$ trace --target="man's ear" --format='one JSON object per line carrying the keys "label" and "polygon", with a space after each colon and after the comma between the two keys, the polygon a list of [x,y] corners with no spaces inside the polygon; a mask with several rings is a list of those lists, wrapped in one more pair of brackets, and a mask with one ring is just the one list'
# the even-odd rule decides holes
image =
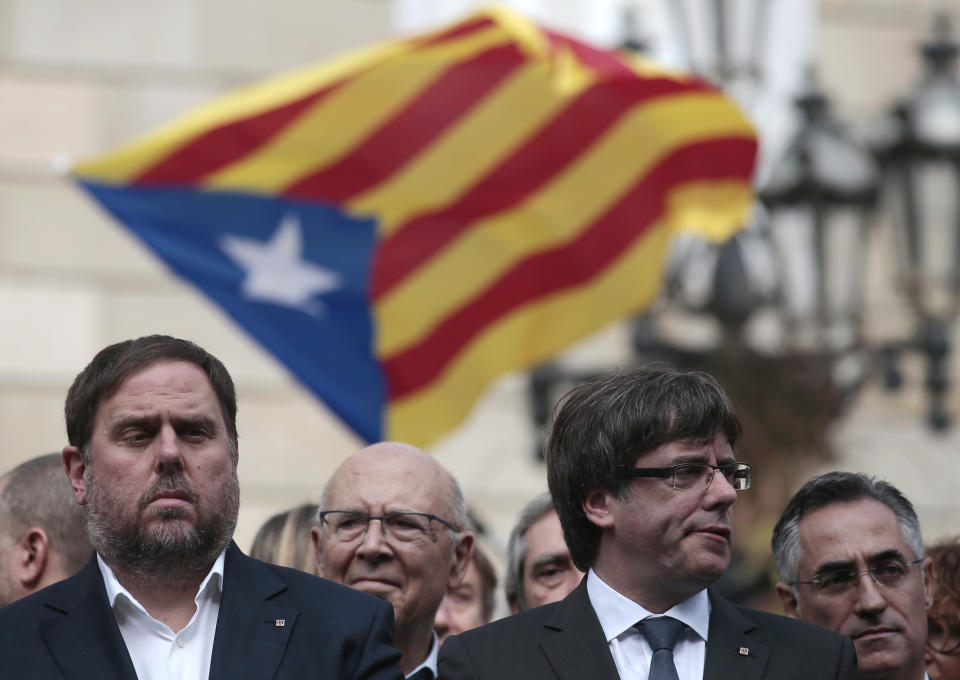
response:
{"label": "man's ear", "polygon": [[17,546],[21,551],[18,562],[19,578],[24,588],[29,592],[36,590],[41,583],[50,559],[50,545],[49,538],[44,529],[37,527],[30,527]]}
{"label": "man's ear", "polygon": [[460,584],[465,576],[471,560],[474,548],[475,539],[474,534],[470,531],[464,531],[459,534],[459,538],[454,551],[454,557],[451,566],[448,582],[448,589],[454,588]]}
{"label": "man's ear", "polygon": [[926,557],[921,564],[921,571],[925,604],[927,609],[931,607],[933,603],[932,593],[933,565],[932,559],[930,557]]}
{"label": "man's ear", "polygon": [[316,574],[322,576],[324,575],[323,565],[322,544],[322,540],[319,527],[313,526],[310,531],[312,541],[314,549],[315,565]]}
{"label": "man's ear", "polygon": [[69,480],[78,504],[85,505],[87,501],[86,489],[84,475],[85,475],[86,465],[83,454],[79,448],[71,445],[66,445],[62,452],[62,457],[65,471]]}
{"label": "man's ear", "polygon": [[791,618],[799,619],[798,604],[795,591],[792,587],[782,582],[776,583],[776,591],[781,600],[785,615]]}
{"label": "man's ear", "polygon": [[613,526],[614,522],[614,517],[612,511],[612,494],[606,490],[598,487],[588,492],[582,503],[583,510],[588,520],[594,524],[602,528],[608,528]]}

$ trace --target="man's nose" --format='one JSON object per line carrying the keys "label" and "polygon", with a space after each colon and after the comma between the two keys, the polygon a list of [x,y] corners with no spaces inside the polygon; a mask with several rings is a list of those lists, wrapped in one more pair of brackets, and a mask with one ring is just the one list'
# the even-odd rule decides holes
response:
{"label": "man's nose", "polygon": [[173,427],[168,424],[164,424],[161,428],[157,438],[158,443],[157,450],[157,464],[158,472],[169,472],[173,470],[181,470],[183,466],[182,455],[179,438]]}
{"label": "man's nose", "polygon": [[887,604],[883,588],[876,583],[873,578],[868,572],[859,574],[859,579],[856,585],[856,596],[855,611],[859,614],[870,614],[882,611],[886,608]]}
{"label": "man's nose", "polygon": [[713,478],[705,493],[705,501],[708,505],[713,506],[729,507],[737,500],[737,492],[733,487],[721,470],[714,470]]}
{"label": "man's nose", "polygon": [[357,548],[356,553],[359,557],[370,559],[375,559],[381,556],[390,554],[390,548],[388,544],[382,521],[377,519],[371,519],[368,523],[365,533],[362,535],[360,543]]}

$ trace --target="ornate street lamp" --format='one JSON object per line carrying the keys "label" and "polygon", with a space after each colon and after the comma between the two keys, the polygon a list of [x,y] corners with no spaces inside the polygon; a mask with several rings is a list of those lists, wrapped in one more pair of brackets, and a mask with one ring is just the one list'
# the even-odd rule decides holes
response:
{"label": "ornate street lamp", "polygon": [[779,253],[786,285],[783,309],[793,349],[838,357],[860,346],[865,272],[865,258],[872,215],[878,192],[879,174],[873,158],[831,114],[829,101],[810,75],[807,92],[796,99],[801,121],[800,127],[757,194],[770,213],[772,241]]}
{"label": "ornate street lamp", "polygon": [[918,350],[925,356],[927,365],[926,385],[930,399],[929,423],[936,429],[946,428],[950,421],[945,404],[946,393],[949,386],[948,358],[950,351],[950,332],[960,307],[960,91],[955,72],[958,47],[952,36],[948,16],[936,16],[933,39],[919,49],[925,63],[925,74],[918,87],[893,107],[885,134],[878,139],[875,146],[883,167],[893,226],[897,235],[901,284],[910,308],[917,320],[916,337],[903,347]]}

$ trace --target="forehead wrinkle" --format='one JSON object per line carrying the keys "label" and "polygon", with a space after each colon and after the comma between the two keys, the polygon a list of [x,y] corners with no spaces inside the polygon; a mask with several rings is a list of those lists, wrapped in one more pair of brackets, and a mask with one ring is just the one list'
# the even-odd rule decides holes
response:
{"label": "forehead wrinkle", "polygon": [[330,482],[327,503],[330,507],[324,509],[349,509],[368,514],[402,511],[411,512],[427,512],[440,515],[445,507],[440,491],[446,486],[439,482],[436,466],[424,465],[408,456],[378,456],[364,455],[360,452],[343,463]]}

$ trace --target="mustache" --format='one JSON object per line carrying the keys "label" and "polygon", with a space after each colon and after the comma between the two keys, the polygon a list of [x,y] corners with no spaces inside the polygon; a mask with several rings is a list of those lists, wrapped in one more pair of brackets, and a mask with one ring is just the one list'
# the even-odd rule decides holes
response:
{"label": "mustache", "polygon": [[189,482],[181,471],[175,471],[156,480],[142,495],[138,505],[138,511],[142,512],[147,506],[158,498],[173,492],[196,507],[199,495],[193,484]]}

